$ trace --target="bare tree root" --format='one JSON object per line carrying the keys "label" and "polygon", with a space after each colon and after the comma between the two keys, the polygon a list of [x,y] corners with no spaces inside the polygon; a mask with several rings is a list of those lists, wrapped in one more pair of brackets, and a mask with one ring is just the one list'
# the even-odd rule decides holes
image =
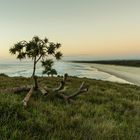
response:
{"label": "bare tree root", "polygon": [[64,99],[66,103],[72,102],[74,98],[83,93],[88,91],[89,87],[88,85],[85,85],[85,82],[82,82],[82,83],[78,90],[74,93],[70,95],[65,95],[64,93],[60,93],[59,96]]}
{"label": "bare tree root", "polygon": [[50,92],[50,90],[46,87],[42,88],[39,88],[38,91],[39,91],[44,95],[48,95]]}
{"label": "bare tree root", "polygon": [[38,90],[44,95],[47,95],[52,93],[53,92],[58,92],[64,89],[65,85],[68,75],[69,74],[64,74],[63,80],[62,80],[57,88],[52,89],[48,89],[48,87],[42,87],[44,88],[40,87]]}
{"label": "bare tree root", "polygon": [[43,95],[45,95],[54,94],[58,96],[56,97],[60,97],[62,100],[63,98],[66,103],[73,102],[73,99],[78,96],[82,94],[83,93],[87,92],[89,90],[89,86],[84,83],[86,82],[82,82],[82,83],[78,89],[77,91],[72,94],[68,95],[65,95],[65,91],[64,91],[66,83],[68,76],[68,74],[65,74],[62,81],[61,81],[59,86],[56,88],[52,90],[47,88],[41,88],[39,89]]}
{"label": "bare tree root", "polygon": [[79,89],[73,94],[69,96],[68,95],[68,99],[72,99],[77,96],[83,93],[88,91],[89,86],[84,84],[86,83],[84,82],[83,81]]}
{"label": "bare tree root", "polygon": [[53,90],[56,92],[63,90],[65,86],[66,81],[68,77],[68,74],[64,74],[63,80],[61,81],[59,87],[58,87],[55,89]]}
{"label": "bare tree root", "polygon": [[41,88],[43,87],[38,87],[37,76],[33,77],[34,79],[34,86],[28,86],[18,87],[2,90],[0,90],[0,93],[4,92],[6,93],[10,92],[11,93],[18,93],[28,91],[28,92],[23,100],[23,102],[22,100],[24,106],[27,107],[29,101],[31,97],[35,91],[39,91],[44,95],[50,95],[54,94],[54,98],[56,94],[57,96],[55,97],[58,97],[64,100],[66,103],[73,102],[73,99],[78,96],[82,94],[83,93],[87,92],[89,88],[89,86],[84,83],[86,82],[82,82],[82,83],[78,89],[73,93],[69,95],[65,95],[65,87],[68,76],[68,74],[65,74],[62,81],[60,83],[58,87],[54,89],[48,89],[47,87]]}
{"label": "bare tree root", "polygon": [[32,95],[34,91],[34,87],[31,87],[30,91],[28,92],[23,100],[23,104],[26,108],[27,107],[29,100]]}
{"label": "bare tree root", "polygon": [[0,90],[0,93],[19,93],[23,92],[28,91],[30,90],[31,86],[21,86],[23,87],[18,87],[3,89],[5,90]]}

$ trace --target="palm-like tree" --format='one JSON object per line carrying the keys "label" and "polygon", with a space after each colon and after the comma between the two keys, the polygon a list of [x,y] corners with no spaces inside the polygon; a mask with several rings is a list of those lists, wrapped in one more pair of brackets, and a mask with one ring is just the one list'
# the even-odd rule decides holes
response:
{"label": "palm-like tree", "polygon": [[53,75],[57,75],[57,71],[55,69],[51,69],[49,73],[53,78]]}
{"label": "palm-like tree", "polygon": [[52,75],[57,75],[57,71],[54,69],[52,67],[54,63],[51,59],[49,59],[47,60],[42,62],[42,67],[44,67],[44,69],[42,73],[43,74],[47,74],[49,77],[49,75],[54,76]]}
{"label": "palm-like tree", "polygon": [[[10,53],[14,55],[17,55],[17,59],[22,60],[27,58],[32,59],[33,63],[33,71],[32,76],[34,80],[34,83],[36,83],[36,78],[35,74],[36,70],[36,66],[39,61],[41,61],[43,67],[48,67],[48,64],[49,62],[52,67],[53,61],[53,60],[48,59],[49,56],[53,56],[54,57],[58,60],[61,59],[62,55],[63,54],[59,51],[58,50],[61,46],[61,44],[60,43],[56,43],[56,44],[52,42],[49,42],[47,38],[41,39],[37,36],[34,36],[31,41],[24,41],[24,40],[19,42],[15,44],[14,45],[14,46],[9,49]],[[38,85],[36,84],[34,84],[34,88],[37,89],[38,87]]]}
{"label": "palm-like tree", "polygon": [[47,69],[49,70],[45,70],[44,69],[43,74],[47,74],[49,77],[51,75],[53,78],[53,75],[57,75],[57,71],[54,69]]}

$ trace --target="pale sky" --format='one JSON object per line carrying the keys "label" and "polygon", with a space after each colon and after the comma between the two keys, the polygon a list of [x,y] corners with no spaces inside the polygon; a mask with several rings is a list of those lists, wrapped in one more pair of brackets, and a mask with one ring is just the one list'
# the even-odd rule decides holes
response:
{"label": "pale sky", "polygon": [[0,58],[9,58],[10,56],[9,51],[8,51],[11,46],[18,41],[25,40],[29,40],[35,35],[42,37],[47,37],[50,41],[62,43],[62,51],[64,55],[86,55],[93,56],[97,58],[136,58],[140,58],[140,0],[0,0]]}

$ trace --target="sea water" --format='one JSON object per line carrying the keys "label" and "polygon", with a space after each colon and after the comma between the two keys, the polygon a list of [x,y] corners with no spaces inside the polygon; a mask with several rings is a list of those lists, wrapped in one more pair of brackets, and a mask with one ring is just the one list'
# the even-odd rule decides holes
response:
{"label": "sea water", "polygon": [[[72,76],[83,77],[85,77],[93,79],[109,81],[123,83],[129,83],[127,81],[110,74],[105,72],[103,72],[91,66],[91,64],[71,63],[73,62],[71,62],[66,60],[63,60],[59,61],[55,61],[54,66],[58,73],[58,75],[64,75],[64,73],[67,73]],[[29,77],[32,75],[33,67],[33,63],[32,61],[28,61],[10,60],[0,60],[0,73],[4,73],[12,77],[17,76]],[[42,69],[41,64],[40,62],[37,66],[36,73],[36,75],[41,76],[42,76],[43,67]]]}

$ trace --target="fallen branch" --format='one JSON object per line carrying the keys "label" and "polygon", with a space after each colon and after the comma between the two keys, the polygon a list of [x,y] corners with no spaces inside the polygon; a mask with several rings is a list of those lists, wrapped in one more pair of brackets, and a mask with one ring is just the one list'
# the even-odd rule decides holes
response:
{"label": "fallen branch", "polygon": [[23,101],[23,105],[26,107],[30,98],[32,95],[34,91],[34,87],[32,87],[25,97]]}
{"label": "fallen branch", "polygon": [[64,99],[67,104],[68,102],[73,101],[74,98],[79,95],[83,93],[88,91],[89,86],[84,84],[86,83],[84,82],[83,81],[80,87],[74,94],[70,95],[66,95],[62,93],[59,94],[60,97]]}
{"label": "fallen branch", "polygon": [[39,88],[39,90],[43,95],[47,95],[49,92],[48,88],[46,87],[42,88]]}
{"label": "fallen branch", "polygon": [[73,94],[69,96],[68,95],[68,99],[71,99],[81,94],[82,93],[87,92],[89,87],[86,85],[85,86],[85,82],[82,82],[82,83],[79,89]]}
{"label": "fallen branch", "polygon": [[22,86],[24,87],[19,87],[9,88],[1,90],[0,89],[0,93],[18,93],[28,91],[30,90],[31,86]]}
{"label": "fallen branch", "polygon": [[66,81],[68,77],[68,74],[64,74],[63,80],[61,81],[59,87],[53,90],[57,92],[64,89]]}

